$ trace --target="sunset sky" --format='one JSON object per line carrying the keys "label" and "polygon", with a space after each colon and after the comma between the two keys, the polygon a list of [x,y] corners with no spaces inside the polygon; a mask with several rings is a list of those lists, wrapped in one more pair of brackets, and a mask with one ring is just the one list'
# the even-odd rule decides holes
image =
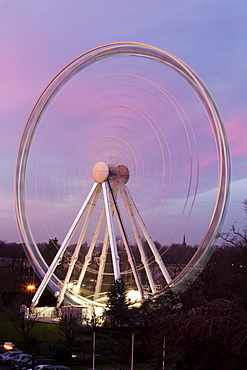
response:
{"label": "sunset sky", "polygon": [[[232,164],[232,174],[231,195],[224,230],[229,230],[231,224],[237,220],[240,228],[246,222],[242,204],[243,200],[247,198],[247,24],[247,8],[243,0],[209,0],[179,2],[159,0],[153,1],[135,1],[95,0],[91,1],[71,0],[14,1],[2,0],[0,16],[0,132],[1,136],[0,157],[1,180],[0,185],[1,202],[0,209],[0,240],[21,242],[16,222],[13,195],[15,161],[22,132],[30,112],[37,99],[50,80],[69,62],[86,51],[104,44],[123,41],[130,41],[149,44],[173,54],[189,65],[198,74],[208,87],[217,103],[225,123],[230,145]],[[182,229],[173,242],[182,241],[181,236],[185,233],[188,244],[196,244],[200,242],[200,232],[193,234],[193,228]],[[209,156],[204,153],[204,136],[198,132],[199,144],[205,159],[209,160]],[[146,91],[143,100],[148,101],[152,95],[151,89],[144,85],[137,87]],[[140,128],[141,137],[132,143],[138,148],[138,141],[146,142],[147,135]],[[193,219],[194,227],[197,221],[196,229],[200,230],[200,217],[198,213]],[[87,98],[101,101],[105,98],[98,93]],[[150,184],[147,179],[143,186],[155,191],[155,183]],[[214,187],[216,183],[207,184],[201,193],[207,188],[209,193]],[[66,174],[73,180],[73,165]],[[48,237],[37,232],[39,242]],[[155,158],[143,157],[145,161],[155,163]],[[117,104],[108,92],[109,103]],[[179,92],[174,92],[175,98],[179,98]],[[93,131],[87,136],[93,140]],[[177,145],[182,146],[177,135]],[[48,141],[45,135],[45,128],[43,141]],[[128,120],[135,120],[134,114]],[[187,115],[192,115],[188,107]],[[117,114],[124,116],[123,110]],[[134,96],[136,91],[128,92]],[[56,237],[51,231],[50,237]],[[103,132],[105,125],[101,123]],[[125,83],[130,87],[130,81]],[[124,103],[129,104],[128,98]],[[154,172],[159,170],[153,167]],[[100,123],[96,122],[94,127]]]}

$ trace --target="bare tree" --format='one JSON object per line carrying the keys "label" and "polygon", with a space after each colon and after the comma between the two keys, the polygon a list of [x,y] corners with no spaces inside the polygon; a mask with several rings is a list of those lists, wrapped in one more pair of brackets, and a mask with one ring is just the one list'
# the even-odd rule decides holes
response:
{"label": "bare tree", "polygon": [[26,305],[21,305],[22,301],[18,298],[14,299],[12,303],[5,307],[5,311],[6,311],[9,318],[16,330],[22,337],[23,341],[23,347],[25,348],[27,340],[27,338],[30,332],[33,328],[36,322],[36,319],[34,318],[27,319],[26,317],[25,310],[21,308],[25,306]]}
{"label": "bare tree", "polygon": [[161,361],[161,352],[162,348],[161,344],[164,337],[166,338],[166,358],[169,363],[179,362],[186,369],[213,369],[226,370],[245,369],[247,357],[246,349],[247,339],[247,325],[245,301],[242,299],[237,299],[233,301],[219,299],[205,304],[195,310],[189,312],[171,313],[167,317],[159,331],[159,339],[160,345],[155,354],[156,361]]}
{"label": "bare tree", "polygon": [[[239,249],[239,250],[243,250],[246,251],[247,249],[247,226],[246,224],[242,230],[240,230],[236,225],[236,221],[231,227],[230,231],[222,233],[219,235],[221,238],[226,244],[226,245],[235,247]],[[247,215],[247,200],[246,198],[243,202],[245,212],[246,212]]]}
{"label": "bare tree", "polygon": [[61,338],[61,343],[71,349],[81,343],[81,337],[82,329],[80,325],[78,323],[77,319],[71,315],[65,315],[61,320],[58,326],[59,334]]}

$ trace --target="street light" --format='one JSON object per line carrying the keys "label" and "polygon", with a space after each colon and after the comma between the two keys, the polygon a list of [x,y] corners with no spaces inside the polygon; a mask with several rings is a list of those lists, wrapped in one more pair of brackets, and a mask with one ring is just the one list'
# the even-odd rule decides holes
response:
{"label": "street light", "polygon": [[26,286],[26,290],[30,292],[34,292],[36,290],[36,286],[34,284],[30,284]]}

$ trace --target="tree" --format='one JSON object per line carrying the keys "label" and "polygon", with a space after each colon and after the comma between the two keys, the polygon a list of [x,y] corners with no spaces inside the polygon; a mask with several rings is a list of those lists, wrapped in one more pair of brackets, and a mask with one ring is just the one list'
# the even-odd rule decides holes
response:
{"label": "tree", "polygon": [[106,318],[106,323],[107,323],[114,327],[120,327],[128,324],[128,312],[130,305],[130,301],[127,297],[126,288],[124,283],[121,279],[117,279],[114,284],[110,288],[108,294],[108,300],[106,304],[105,314]]}
{"label": "tree", "polygon": [[[52,265],[51,264],[57,253],[60,247],[59,241],[56,237],[53,239],[49,239],[49,243],[45,243],[45,245],[43,253],[44,258],[48,265]],[[63,265],[62,263],[58,265],[55,271],[55,273],[60,279],[64,279],[65,272],[64,274],[64,272]]]}
{"label": "tree", "polygon": [[[247,300],[247,281],[246,277],[247,273],[247,225],[244,226],[242,230],[236,227],[236,221],[231,227],[230,231],[220,234],[221,239],[224,241],[224,246],[228,249],[231,254],[231,260],[230,267],[228,272],[231,277],[232,289],[236,296],[244,296]],[[247,213],[247,198],[243,202],[245,212]]]}
{"label": "tree", "polygon": [[26,319],[25,307],[26,306],[21,304],[22,300],[16,298],[16,299],[12,301],[13,302],[6,307],[5,306],[5,311],[6,311],[10,320],[18,333],[22,336],[23,340],[23,345],[25,349],[25,347],[27,342],[27,338],[30,332],[33,328],[36,322],[35,318],[32,318]]}
{"label": "tree", "polygon": [[87,327],[91,327],[90,326],[94,329],[102,324],[102,317],[96,314],[95,308],[92,304],[91,309],[91,316],[89,317],[85,317],[85,320],[87,324]]}
{"label": "tree", "polygon": [[139,357],[143,362],[143,359],[150,360],[159,347],[162,348],[162,341],[160,344],[160,337],[156,334],[160,332],[160,328],[164,326],[166,322],[169,322],[170,314],[177,314],[181,309],[179,300],[171,290],[167,290],[164,294],[150,300],[145,300],[140,307],[132,310],[130,319],[131,321],[132,329],[135,333],[135,357]]}
{"label": "tree", "polygon": [[164,337],[166,338],[166,359],[168,363],[179,363],[183,365],[182,369],[211,369],[226,370],[245,369],[247,357],[246,349],[247,335],[247,330],[246,309],[244,300],[240,299],[232,301],[220,299],[203,304],[195,310],[188,311],[182,310],[176,313],[170,312],[162,325],[155,335],[158,344],[154,353],[154,358],[156,362],[160,362],[162,357],[162,348],[161,344]]}
{"label": "tree", "polygon": [[0,269],[0,278],[1,282],[0,287],[0,309],[4,308],[11,300],[13,295],[16,290],[16,274],[12,267],[13,266],[1,266]]}
{"label": "tree", "polygon": [[[165,314],[158,327],[155,322],[156,332],[152,331],[153,339],[157,350],[154,349],[154,361],[160,365],[162,357],[162,339],[166,337],[166,362],[172,364],[179,362],[183,369],[224,369],[233,370],[246,368],[247,356],[246,346],[247,342],[247,287],[246,280],[247,264],[247,226],[240,230],[233,224],[229,232],[220,235],[224,243],[222,247],[217,249],[205,269],[181,296],[182,306],[180,312],[171,310]],[[247,214],[247,200],[244,200],[244,206]]]}
{"label": "tree", "polygon": [[[218,236],[224,241],[226,245],[231,246],[238,248],[238,250],[243,252],[244,250],[244,258],[247,263],[246,259],[247,241],[247,225],[245,225],[242,231],[237,228],[236,225],[236,221],[231,227],[230,231],[228,232],[222,233]],[[246,198],[243,202],[245,212],[246,212],[247,215],[247,200]]]}
{"label": "tree", "polygon": [[48,265],[50,265],[55,257],[57,253],[58,249],[59,251],[60,245],[58,240],[56,237],[53,239],[49,239],[48,243],[45,243],[44,252],[43,251],[44,257]]}
{"label": "tree", "polygon": [[70,314],[71,315],[66,315],[63,317],[61,319],[58,326],[59,334],[61,338],[61,343],[71,349],[77,346],[81,341],[81,337],[80,339],[81,333],[81,328],[77,321],[76,317],[74,317]]}

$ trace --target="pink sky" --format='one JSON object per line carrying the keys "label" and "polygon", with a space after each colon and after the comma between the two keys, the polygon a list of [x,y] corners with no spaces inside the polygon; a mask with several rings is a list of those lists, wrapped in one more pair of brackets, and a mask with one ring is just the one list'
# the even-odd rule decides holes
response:
{"label": "pink sky", "polygon": [[[16,224],[13,197],[14,166],[17,150],[24,125],[36,100],[46,85],[55,74],[75,57],[90,49],[103,44],[118,41],[135,41],[150,44],[174,54],[193,68],[207,85],[212,93],[221,111],[229,138],[232,160],[232,189],[225,229],[227,230],[235,220],[242,226],[244,215],[241,202],[246,198],[247,130],[247,87],[246,61],[247,39],[246,8],[242,1],[221,0],[214,2],[191,0],[179,5],[172,2],[157,1],[153,2],[133,1],[127,0],[121,3],[112,0],[87,2],[65,0],[34,2],[30,0],[23,2],[12,2],[5,0],[1,3],[0,26],[0,45],[1,49],[0,70],[0,125],[1,141],[0,156],[1,172],[0,193],[1,197],[0,216],[0,240],[21,242]],[[197,219],[197,215],[192,215],[191,224],[185,231],[188,243],[195,244],[200,242],[200,228],[197,236],[193,230],[193,226]],[[203,201],[206,219],[211,208],[209,194],[211,190],[210,185]],[[156,189],[155,185],[146,181],[146,185]],[[211,162],[211,156],[208,156],[203,163]],[[180,207],[178,197],[176,207]]]}

